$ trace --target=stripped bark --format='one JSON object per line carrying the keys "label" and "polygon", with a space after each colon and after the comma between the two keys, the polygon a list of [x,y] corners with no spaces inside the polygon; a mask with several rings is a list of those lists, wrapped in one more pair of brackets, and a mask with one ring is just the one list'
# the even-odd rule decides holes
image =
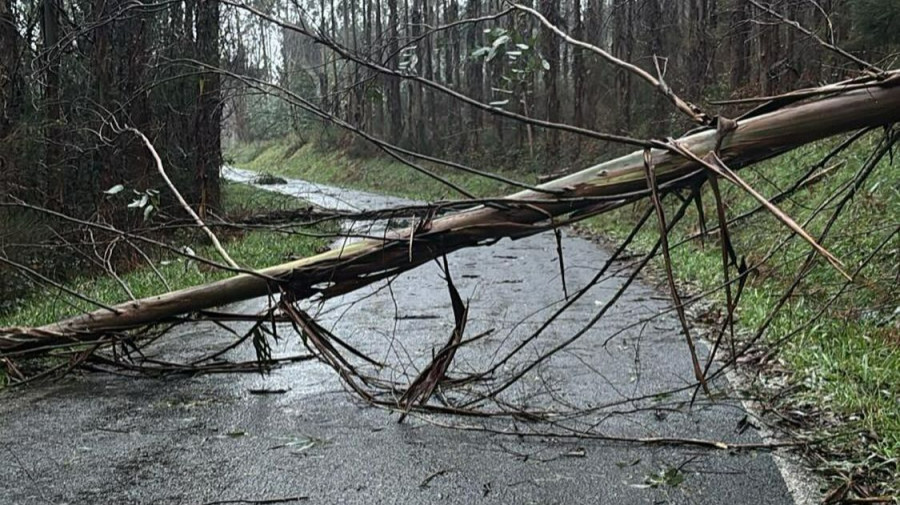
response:
{"label": "stripped bark", "polygon": [[[117,305],[37,328],[0,328],[0,356],[26,355],[31,350],[78,341],[94,341],[110,333],[138,328],[201,310],[285,290],[290,291],[294,299],[337,296],[416,267],[436,257],[462,248],[490,244],[503,237],[517,238],[527,236],[615,208],[648,195],[643,151],[638,151],[539,186],[542,191],[525,190],[506,197],[501,205],[483,205],[427,221],[413,229],[392,232],[382,239],[368,239],[318,255],[211,283]],[[857,83],[852,90],[737,121],[735,129],[707,129],[678,139],[677,145],[700,158],[713,151],[734,170],[772,157],[802,145],[843,132],[900,121],[900,72],[894,71],[862,88]],[[661,143],[651,152],[654,174],[661,192],[692,184],[705,175],[703,166]]]}

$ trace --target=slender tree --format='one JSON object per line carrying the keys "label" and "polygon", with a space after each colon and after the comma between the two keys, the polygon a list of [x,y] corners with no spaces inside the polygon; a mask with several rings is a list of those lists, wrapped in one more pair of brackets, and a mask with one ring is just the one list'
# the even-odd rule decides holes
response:
{"label": "slender tree", "polygon": [[[386,95],[387,99],[387,112],[390,122],[390,135],[392,139],[400,139],[403,135],[403,127],[401,109],[400,80],[396,77],[390,76],[386,78],[387,91]],[[389,19],[388,20],[388,54],[390,55],[389,66],[396,71],[399,67],[399,16],[397,0],[388,0]]]}
{"label": "slender tree", "polygon": [[[203,72],[197,78],[197,107],[195,115],[196,163],[196,175],[199,192],[198,208],[200,216],[204,217],[208,208],[218,208],[220,199],[219,182],[219,170],[222,163],[220,130],[222,117],[220,79],[218,72]],[[215,0],[197,0],[197,16],[196,27],[198,60],[216,69],[220,66],[219,23],[219,3]]]}
{"label": "slender tree", "polygon": [[[560,101],[558,88],[560,68],[559,45],[558,40],[551,33],[544,31],[541,36],[541,50],[543,57],[547,63],[545,71],[543,75],[546,113],[547,120],[555,123],[560,121]],[[550,22],[556,25],[560,25],[560,17],[558,0],[540,0],[540,11]],[[548,130],[547,137],[546,154],[552,159],[559,154],[559,133],[555,130]]]}

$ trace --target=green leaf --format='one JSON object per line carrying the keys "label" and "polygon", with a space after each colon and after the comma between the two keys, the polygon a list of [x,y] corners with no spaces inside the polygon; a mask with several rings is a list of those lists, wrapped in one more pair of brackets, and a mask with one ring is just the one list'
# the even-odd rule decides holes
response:
{"label": "green leaf", "polygon": [[481,47],[472,52],[471,57],[473,58],[477,58],[483,56],[488,53],[491,49],[490,47]]}
{"label": "green leaf", "polygon": [[502,35],[493,41],[492,46],[492,47],[496,48],[500,46],[505,44],[510,41],[510,37],[507,35]]}
{"label": "green leaf", "polygon": [[491,61],[495,58],[498,52],[498,48],[496,46],[492,47],[491,47],[487,56],[486,61],[490,62]]}
{"label": "green leaf", "polygon": [[137,199],[131,202],[127,207],[130,208],[142,208],[146,207],[150,200],[150,196],[146,193],[141,195],[140,199]]}
{"label": "green leaf", "polygon": [[652,488],[658,488],[664,486],[675,488],[682,484],[685,480],[685,477],[678,467],[671,467],[654,474],[648,475],[644,480],[644,484]]}
{"label": "green leaf", "polygon": [[114,195],[120,192],[125,189],[125,186],[121,184],[118,184],[114,186],[103,192],[106,194],[110,195]]}

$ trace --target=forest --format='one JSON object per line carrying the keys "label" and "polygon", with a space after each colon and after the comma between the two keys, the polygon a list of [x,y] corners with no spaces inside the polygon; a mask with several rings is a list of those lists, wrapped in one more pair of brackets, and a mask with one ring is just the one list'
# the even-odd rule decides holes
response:
{"label": "forest", "polygon": [[[317,362],[350,398],[436,429],[647,447],[774,454],[749,472],[751,481],[698,484],[721,463],[685,452],[656,467],[646,453],[606,467],[644,472],[629,490],[632,502],[722,503],[708,488],[736,489],[749,503],[778,502],[750,482],[774,470],[786,503],[896,503],[900,490],[900,187],[894,157],[900,114],[900,2],[893,0],[166,0],[0,0],[0,405],[0,441],[30,451],[14,425],[29,416],[32,395],[47,395],[52,405],[118,401],[97,391],[133,381],[143,396],[144,380],[180,380],[185,395],[203,396],[188,382],[202,376],[260,395],[304,390],[276,369],[323,375],[306,362]],[[37,495],[14,484],[22,475],[15,467],[0,474],[11,503],[39,503]],[[649,412],[713,429],[649,428]],[[550,490],[546,496],[507,495],[501,502],[553,499],[582,504],[580,496]],[[227,498],[195,492],[189,479],[180,484],[192,504]],[[437,469],[408,487],[424,490],[451,470]],[[577,446],[547,460],[580,458],[596,446]],[[608,344],[619,341],[631,353],[607,363]],[[87,504],[94,499],[51,488],[57,499]],[[114,492],[147,491],[140,503],[164,499],[134,483]],[[309,434],[298,446],[322,451],[327,444]],[[256,491],[250,499],[215,503],[277,503]],[[89,436],[81,424],[56,446]],[[231,427],[226,438],[242,439],[252,431]],[[797,460],[804,471],[786,470],[781,458]],[[286,380],[279,387],[239,381]],[[356,417],[335,405],[332,418]],[[79,382],[97,389],[69,393]],[[805,492],[790,481],[814,482]]]}

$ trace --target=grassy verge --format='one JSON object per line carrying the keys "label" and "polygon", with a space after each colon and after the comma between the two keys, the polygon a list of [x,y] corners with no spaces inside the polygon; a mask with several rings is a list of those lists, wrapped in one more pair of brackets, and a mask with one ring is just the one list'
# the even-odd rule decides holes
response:
{"label": "grassy verge", "polygon": [[[287,261],[289,257],[310,255],[328,241],[316,236],[316,229],[301,229],[290,232],[278,232],[259,230],[225,232],[220,229],[217,234],[230,254],[239,265],[249,268],[260,268]],[[155,270],[145,264],[121,274],[120,278],[136,298],[144,297],[228,277],[230,273],[216,269],[212,269],[165,250],[147,251],[153,259]],[[0,317],[0,326],[32,326],[44,324],[94,308],[89,304],[51,288],[37,289],[19,303],[18,307]],[[298,199],[239,184],[223,182],[222,193],[224,211],[229,215],[241,215],[268,209],[285,209],[305,206]],[[127,301],[129,297],[123,286],[111,276],[85,277],[71,280],[66,286],[92,299],[107,304]],[[197,245],[207,243],[198,233],[178,234],[173,240],[177,245],[190,247],[200,256],[219,260],[216,251],[209,245]]]}
{"label": "grassy verge", "polygon": [[[875,493],[895,497],[900,490],[900,337],[897,324],[899,236],[894,235],[900,214],[897,173],[887,156],[877,167],[837,221],[823,245],[844,262],[848,271],[854,271],[878,245],[888,238],[888,242],[848,288],[821,317],[815,318],[824,304],[845,284],[841,275],[817,258],[815,267],[772,322],[762,344],[772,344],[758,385],[764,392],[784,392],[772,406],[790,430],[804,431],[828,441],[816,448],[822,470],[837,481],[874,482]],[[810,248],[796,238],[756,271],[746,286],[738,312],[738,327],[748,333],[761,325],[798,272]],[[814,210],[852,179],[875,143],[874,135],[831,162],[835,171],[779,206],[815,236],[821,233],[830,214],[829,209],[813,219]],[[838,144],[835,140],[806,147],[742,172],[744,179],[767,195],[776,194]],[[694,241],[671,251],[680,283],[699,293],[722,283],[720,248],[714,239],[705,245]],[[746,256],[749,265],[756,263],[788,235],[785,227],[763,212],[730,229],[737,254]],[[621,239],[629,232],[638,212],[648,206],[646,202],[583,223],[590,232]],[[757,203],[733,187],[723,187],[730,217],[754,208]],[[638,235],[636,249],[648,250],[657,238],[655,224]],[[698,231],[698,220],[689,218],[676,232],[673,243]],[[712,195],[704,195],[705,216],[716,216]],[[719,293],[717,303],[724,305],[724,295]]]}
{"label": "grassy verge", "polygon": [[[322,150],[316,142],[302,142],[294,137],[284,139],[252,143],[235,147],[227,152],[227,157],[235,166],[260,172],[353,188],[423,200],[432,201],[464,198],[460,194],[443,184],[391,158],[380,156],[362,158],[353,156],[344,149]],[[508,185],[492,180],[429,164],[423,163],[426,168],[480,197],[497,196],[507,193],[511,189]],[[500,172],[510,178],[522,180],[521,176]],[[492,167],[477,167],[491,172]]]}
{"label": "grassy verge", "polygon": [[[820,260],[770,326],[761,345],[779,343],[769,351],[760,388],[781,391],[771,409],[782,414],[786,427],[829,439],[817,448],[823,471],[839,480],[847,478],[874,483],[873,492],[890,495],[900,492],[900,333],[897,322],[899,240],[896,235],[862,270],[856,282],[819,319],[806,324],[844,283],[842,277]],[[243,146],[230,152],[236,166],[286,176],[428,200],[453,197],[447,189],[396,162],[382,158],[358,159],[340,150],[322,152],[311,143],[301,145],[289,139]],[[878,244],[895,231],[900,213],[900,199],[897,173],[887,157],[881,162],[839,218],[824,245],[853,271]],[[804,260],[809,246],[794,239],[754,273],[744,291],[736,325],[746,333],[758,327],[766,318]],[[814,218],[813,211],[852,179],[877,141],[874,134],[829,162],[832,171],[779,206],[817,237],[824,227],[829,210]],[[775,195],[837,145],[837,140],[832,140],[811,145],[743,171],[743,177],[765,195]],[[722,281],[720,248],[713,240],[688,242],[672,251],[678,281],[687,291],[700,292],[717,286]],[[735,248],[752,266],[787,236],[785,228],[764,212],[731,227]],[[582,230],[614,239],[622,239],[648,204],[643,202],[581,223]],[[508,190],[500,184],[454,173],[448,177],[481,196],[499,194]],[[755,207],[757,203],[737,188],[722,186],[729,216],[736,216]],[[658,237],[653,220],[636,238],[634,252],[647,251]],[[671,238],[672,244],[698,231],[698,220],[693,209]],[[714,221],[716,213],[711,194],[703,195],[706,219]]]}

